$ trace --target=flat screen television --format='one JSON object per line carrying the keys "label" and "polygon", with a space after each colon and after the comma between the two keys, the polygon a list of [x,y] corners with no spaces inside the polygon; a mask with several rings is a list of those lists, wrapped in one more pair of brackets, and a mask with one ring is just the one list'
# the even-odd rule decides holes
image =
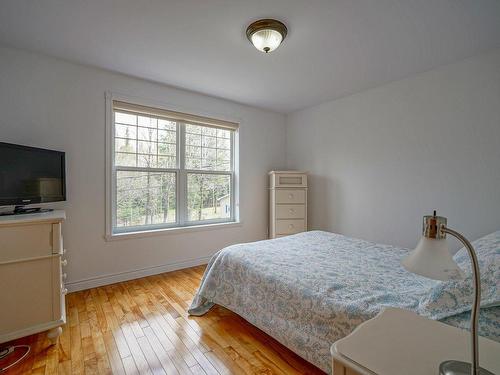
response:
{"label": "flat screen television", "polygon": [[[66,201],[65,170],[65,153],[63,152],[0,142],[0,206],[5,206],[9,205],[22,206],[33,204],[62,201]],[[22,211],[18,209],[18,214]],[[37,210],[32,208],[30,211]]]}

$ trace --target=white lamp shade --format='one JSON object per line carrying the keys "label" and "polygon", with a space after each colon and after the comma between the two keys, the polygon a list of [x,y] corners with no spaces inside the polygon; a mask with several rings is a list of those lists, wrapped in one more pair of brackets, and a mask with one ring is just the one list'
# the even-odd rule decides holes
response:
{"label": "white lamp shade", "polygon": [[255,32],[251,37],[252,44],[259,50],[263,52],[270,52],[278,48],[281,43],[283,39],[282,34],[275,30],[271,29],[260,30]]}
{"label": "white lamp shade", "polygon": [[453,259],[449,251],[447,244],[446,239],[437,239],[422,237],[417,246],[401,263],[410,272],[436,280],[448,280],[462,278],[465,276],[464,272],[460,269]]}

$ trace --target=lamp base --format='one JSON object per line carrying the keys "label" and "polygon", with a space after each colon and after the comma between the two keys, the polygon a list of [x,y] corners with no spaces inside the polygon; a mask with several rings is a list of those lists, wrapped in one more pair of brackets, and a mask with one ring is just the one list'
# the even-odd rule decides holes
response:
{"label": "lamp base", "polygon": [[[441,363],[439,369],[439,375],[471,375],[471,363],[453,360],[449,360]],[[483,368],[479,368],[479,372],[472,375],[496,375],[491,372]]]}

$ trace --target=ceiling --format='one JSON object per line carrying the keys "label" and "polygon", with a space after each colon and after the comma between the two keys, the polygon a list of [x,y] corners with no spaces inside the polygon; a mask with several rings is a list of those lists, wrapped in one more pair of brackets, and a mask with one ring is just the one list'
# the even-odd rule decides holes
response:
{"label": "ceiling", "polygon": [[[279,112],[286,113],[343,96],[467,57],[500,46],[500,1],[494,0],[204,0],[2,0],[0,6],[0,43],[51,55],[75,62],[91,65]],[[245,34],[246,25],[257,19],[272,17],[282,21],[289,27],[289,34],[280,49],[266,55],[256,50],[247,40]]]}

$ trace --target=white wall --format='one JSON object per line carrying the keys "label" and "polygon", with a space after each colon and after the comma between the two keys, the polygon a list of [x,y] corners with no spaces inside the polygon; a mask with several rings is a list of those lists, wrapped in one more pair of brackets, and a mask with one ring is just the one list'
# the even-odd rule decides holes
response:
{"label": "white wall", "polygon": [[[62,150],[67,153],[67,177],[68,201],[61,206],[67,211],[67,221],[64,227],[65,245],[68,250],[68,282],[73,283],[94,278],[94,282],[101,283],[139,275],[140,273],[123,274],[114,278],[98,279],[103,276],[143,269],[150,273],[203,262],[217,250],[229,244],[266,238],[267,228],[267,171],[285,166],[285,117],[282,115],[117,74],[102,70],[77,65],[35,54],[8,48],[0,48],[0,141]],[[163,235],[154,237],[107,242],[103,238],[105,231],[105,90],[166,103],[172,107],[222,118],[241,119],[240,138],[240,210],[243,226],[215,230]],[[91,285],[89,282],[72,285],[79,288]]]}
{"label": "white wall", "polygon": [[[285,119],[282,115],[125,76],[9,48],[0,48],[0,141],[18,143],[67,151],[68,202],[59,206],[66,210],[68,217],[64,230],[69,263],[67,275],[75,288],[142,275],[129,271],[142,270],[152,273],[202,262],[220,248],[232,243],[266,238],[267,222],[267,170],[285,167],[285,148],[288,167],[310,170],[310,223],[312,228],[324,229],[375,241],[412,247],[419,236],[422,215],[436,208],[450,219],[450,224],[473,238],[500,228],[500,49],[486,54],[344,98],[291,114],[287,118],[285,147]],[[241,226],[210,231],[192,232],[110,242],[104,241],[105,223],[105,105],[104,94],[106,90],[160,102],[179,108],[223,118],[241,118]]]}
{"label": "white wall", "polygon": [[328,230],[374,241],[411,247],[415,245],[421,229],[421,217],[436,208],[440,214],[448,217],[450,226],[462,231],[473,239],[500,228],[500,49],[495,51],[405,79],[291,114],[287,118],[287,167],[310,171],[309,219],[311,227]]}

